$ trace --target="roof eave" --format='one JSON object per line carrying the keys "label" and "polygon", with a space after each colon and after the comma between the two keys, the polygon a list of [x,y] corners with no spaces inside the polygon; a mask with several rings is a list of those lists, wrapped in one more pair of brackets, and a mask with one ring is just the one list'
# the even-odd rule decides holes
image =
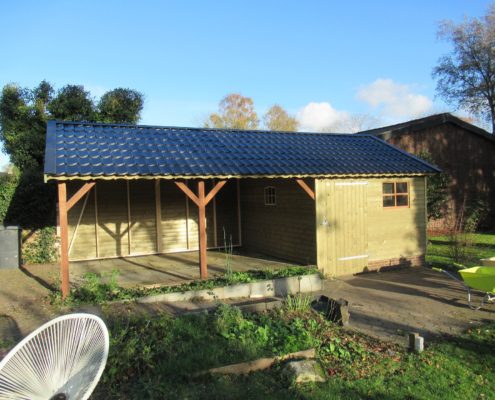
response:
{"label": "roof eave", "polygon": [[409,172],[390,173],[384,172],[383,173],[361,174],[297,174],[279,175],[275,174],[271,175],[102,175],[98,176],[84,175],[70,175],[72,176],[45,174],[44,177],[45,182],[52,181],[67,181],[78,180],[89,181],[128,180],[148,180],[153,179],[176,180],[211,179],[219,179],[223,180],[232,179],[259,179],[263,178],[274,179],[302,179],[306,178],[315,179],[345,179],[368,178],[393,177],[405,177],[428,176],[436,174],[436,172],[419,172],[415,173]]}

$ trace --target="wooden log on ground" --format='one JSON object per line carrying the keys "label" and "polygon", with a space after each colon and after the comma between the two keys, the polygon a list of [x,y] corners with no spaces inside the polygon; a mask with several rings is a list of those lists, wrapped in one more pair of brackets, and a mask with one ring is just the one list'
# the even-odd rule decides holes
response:
{"label": "wooden log on ground", "polygon": [[199,376],[207,374],[232,374],[236,375],[247,374],[257,371],[267,369],[276,363],[282,361],[297,359],[314,359],[316,352],[314,348],[306,350],[292,353],[286,355],[268,358],[263,358],[251,361],[224,366],[210,369],[194,374],[195,376]]}

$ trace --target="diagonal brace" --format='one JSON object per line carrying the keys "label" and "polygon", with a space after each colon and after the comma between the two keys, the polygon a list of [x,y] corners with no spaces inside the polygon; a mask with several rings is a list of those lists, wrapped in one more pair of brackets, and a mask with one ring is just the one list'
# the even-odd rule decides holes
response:
{"label": "diagonal brace", "polygon": [[85,183],[66,203],[67,207],[67,211],[69,211],[84,195],[94,187],[95,183],[96,182],[88,182],[90,183]]}
{"label": "diagonal brace", "polygon": [[307,194],[314,200],[315,200],[315,194],[313,190],[309,187],[303,179],[296,179],[296,181]]}

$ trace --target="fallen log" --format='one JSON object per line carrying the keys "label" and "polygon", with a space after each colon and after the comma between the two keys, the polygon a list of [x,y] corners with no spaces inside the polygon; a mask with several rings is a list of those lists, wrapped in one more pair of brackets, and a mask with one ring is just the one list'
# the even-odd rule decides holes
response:
{"label": "fallen log", "polygon": [[263,358],[251,361],[229,365],[221,367],[213,368],[196,373],[194,376],[199,376],[207,374],[232,374],[236,375],[247,374],[256,371],[267,369],[278,362],[296,359],[314,359],[316,352],[314,348],[279,356],[268,358]]}

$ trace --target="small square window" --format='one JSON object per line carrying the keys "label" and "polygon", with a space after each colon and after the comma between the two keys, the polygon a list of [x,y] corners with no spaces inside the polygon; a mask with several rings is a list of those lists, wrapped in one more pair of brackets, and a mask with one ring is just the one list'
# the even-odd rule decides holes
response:
{"label": "small square window", "polygon": [[382,184],[383,207],[389,208],[404,207],[409,207],[409,188],[407,182],[387,182]]}
{"label": "small square window", "polygon": [[264,202],[266,206],[275,206],[276,204],[276,191],[275,187],[269,186],[264,188]]}

